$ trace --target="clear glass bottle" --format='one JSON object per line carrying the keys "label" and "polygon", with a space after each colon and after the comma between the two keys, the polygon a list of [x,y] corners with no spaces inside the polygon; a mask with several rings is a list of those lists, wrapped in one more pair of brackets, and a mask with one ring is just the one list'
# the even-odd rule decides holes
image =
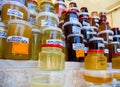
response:
{"label": "clear glass bottle", "polygon": [[59,70],[57,71],[64,70],[65,64],[65,56],[62,52],[62,46],[58,44],[42,44],[42,49],[40,53],[39,54],[39,61],[38,66],[40,70],[55,71],[56,71]]}
{"label": "clear glass bottle", "polygon": [[87,56],[85,58],[85,62],[84,67],[85,69],[94,70],[106,70],[107,68],[107,59],[104,55],[104,50],[98,50],[94,49],[96,50],[89,50]]}

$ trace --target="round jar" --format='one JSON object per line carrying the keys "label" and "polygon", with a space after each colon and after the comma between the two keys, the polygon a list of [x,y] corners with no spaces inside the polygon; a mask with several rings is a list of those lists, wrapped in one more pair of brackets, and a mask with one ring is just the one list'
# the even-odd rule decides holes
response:
{"label": "round jar", "polygon": [[42,49],[40,53],[39,52],[39,57],[38,68],[41,70],[51,71],[55,71],[58,70],[56,71],[64,70],[65,66],[65,57],[63,53],[62,52],[62,46],[58,44],[42,44]]}
{"label": "round jar", "polygon": [[62,27],[62,28],[64,32],[64,34],[67,38],[67,35],[72,34],[81,34],[81,24],[80,23],[76,21],[77,22],[72,22],[68,21],[70,22],[65,22]]}
{"label": "round jar", "polygon": [[6,38],[7,37],[6,34],[7,30],[6,29],[6,25],[2,22],[0,22],[0,59],[4,59],[5,57],[4,56],[5,52],[5,48]]}
{"label": "round jar", "polygon": [[23,20],[17,20],[13,19],[15,20],[10,20],[8,24],[7,39],[6,46],[5,51],[6,49],[5,54],[5,58],[7,59],[22,60],[26,60],[30,59],[31,49],[31,43],[32,33],[32,29],[31,25],[27,22]]}
{"label": "round jar", "polygon": [[60,28],[50,27],[46,27],[48,28],[44,28],[42,31],[42,44],[46,44],[44,43],[51,44],[58,44],[62,45],[62,32]]}
{"label": "round jar", "polygon": [[58,26],[59,20],[58,16],[56,14],[49,12],[41,12],[37,15],[36,19],[38,27],[39,25],[40,30],[42,30],[44,28],[49,26],[56,27]]}
{"label": "round jar", "polygon": [[88,43],[89,45],[89,49],[91,50],[92,49],[96,49],[103,50],[104,49],[104,45],[103,40],[104,42],[103,38],[95,37],[94,37],[90,39]]}
{"label": "round jar", "polygon": [[22,4],[18,2],[14,1],[7,1],[3,3],[1,7],[2,7],[1,10],[1,16],[2,20],[4,23],[8,23],[8,21],[14,19],[18,19],[27,21],[28,17],[29,17],[29,13],[27,7],[26,7]]}
{"label": "round jar", "polygon": [[103,40],[109,42],[113,41],[113,31],[109,30],[105,30],[98,32],[97,36],[105,39]]}
{"label": "round jar", "polygon": [[84,52],[84,48],[83,35],[81,34],[69,34],[67,37],[67,48],[68,60],[67,61],[81,62],[83,62],[84,61],[84,57],[85,53]]}
{"label": "round jar", "polygon": [[42,36],[42,32],[37,28],[33,27],[32,30],[32,38],[31,51],[32,51],[31,54],[31,59],[34,60],[38,60],[39,55],[38,57],[38,55],[40,51],[41,50],[39,46],[41,45]]}

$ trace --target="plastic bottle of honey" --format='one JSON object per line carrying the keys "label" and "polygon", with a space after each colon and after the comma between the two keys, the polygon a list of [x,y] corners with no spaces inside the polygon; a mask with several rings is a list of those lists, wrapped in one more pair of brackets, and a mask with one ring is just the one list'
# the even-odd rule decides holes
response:
{"label": "plastic bottle of honey", "polygon": [[32,32],[32,28],[30,24],[26,21],[20,20],[14,20],[16,19],[9,21],[8,25],[7,38],[6,46],[5,51],[5,58],[7,59],[22,60],[26,60],[30,59],[31,49],[31,44]]}
{"label": "plastic bottle of honey", "polygon": [[104,55],[104,50],[92,49],[90,51],[89,49],[87,56],[85,57],[85,61],[84,68],[90,70],[106,70],[107,68],[107,59]]}
{"label": "plastic bottle of honey", "polygon": [[42,44],[42,49],[40,53],[39,54],[39,61],[38,66],[40,70],[54,71],[58,70],[56,71],[64,70],[65,64],[65,57],[63,53],[62,52],[62,46],[58,44]]}

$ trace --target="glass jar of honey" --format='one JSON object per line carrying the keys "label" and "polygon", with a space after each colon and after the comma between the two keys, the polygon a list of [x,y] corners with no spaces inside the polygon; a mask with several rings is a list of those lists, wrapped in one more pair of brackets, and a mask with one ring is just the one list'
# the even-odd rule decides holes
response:
{"label": "glass jar of honey", "polygon": [[104,55],[104,50],[100,50],[92,49],[90,51],[89,49],[87,56],[85,57],[85,61],[84,68],[90,70],[106,70],[107,68],[107,59]]}
{"label": "glass jar of honey", "polygon": [[6,29],[6,25],[2,22],[0,22],[0,59],[3,59],[4,57],[5,48],[6,38],[6,34],[7,30]]}
{"label": "glass jar of honey", "polygon": [[44,43],[51,44],[58,44],[62,45],[62,30],[60,28],[54,27],[47,27],[43,29],[42,34],[42,44],[46,44]]}
{"label": "glass jar of honey", "polygon": [[23,20],[17,20],[13,19],[15,20],[10,20],[8,24],[7,39],[6,46],[5,51],[6,49],[5,54],[5,58],[7,59],[22,60],[26,60],[30,59],[31,49],[31,43],[32,33],[32,29],[31,25],[27,22]]}
{"label": "glass jar of honey", "polygon": [[54,71],[59,70],[57,71],[64,70],[65,64],[65,57],[63,53],[62,52],[62,46],[58,44],[42,44],[42,49],[40,53],[39,54],[39,59],[38,66],[40,70]]}
{"label": "glass jar of honey", "polygon": [[27,7],[20,3],[15,1],[7,1],[3,3],[1,7],[2,7],[1,10],[1,18],[4,23],[8,23],[8,21],[14,19],[18,19],[27,21],[28,17],[29,17],[29,13]]}
{"label": "glass jar of honey", "polygon": [[31,54],[31,59],[34,60],[38,60],[38,55],[41,49],[40,48],[42,37],[42,32],[37,28],[33,27],[32,30],[32,38],[31,51],[32,51]]}

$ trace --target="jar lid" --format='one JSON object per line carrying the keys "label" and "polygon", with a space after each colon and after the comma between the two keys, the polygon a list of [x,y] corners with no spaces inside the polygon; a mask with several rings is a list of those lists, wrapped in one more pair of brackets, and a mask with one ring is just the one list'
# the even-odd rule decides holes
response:
{"label": "jar lid", "polygon": [[103,34],[103,33],[112,34],[113,35],[114,34],[112,30],[105,30],[98,32],[97,36],[98,35]]}
{"label": "jar lid", "polygon": [[81,27],[82,26],[80,22],[78,21],[73,21],[75,22],[71,21],[67,21],[69,22],[65,22],[62,27],[63,30],[65,26],[71,24],[75,24]]}
{"label": "jar lid", "polygon": [[32,29],[32,25],[28,22],[23,20],[13,19],[9,21],[8,20],[8,25],[15,23],[16,24],[22,24],[28,26]]}
{"label": "jar lid", "polygon": [[77,36],[81,36],[83,39],[83,35],[81,34],[69,34],[67,37],[67,39],[71,37]]}
{"label": "jar lid", "polygon": [[0,22],[0,26],[5,27],[7,26],[2,22]]}
{"label": "jar lid", "polygon": [[99,40],[104,41],[104,39],[99,37],[94,37],[89,40],[90,41],[94,41]]}
{"label": "jar lid", "polygon": [[42,29],[42,33],[43,33],[48,30],[59,31],[61,34],[62,36],[62,30],[60,28],[56,27],[49,26],[51,27],[47,27]]}
{"label": "jar lid", "polygon": [[103,54],[104,50],[92,49],[94,50],[88,50],[88,54],[90,52],[102,52]]}
{"label": "jar lid", "polygon": [[62,48],[64,47],[59,44],[43,44],[40,46],[45,47],[53,47]]}
{"label": "jar lid", "polygon": [[57,16],[58,15],[51,12],[41,12],[37,15],[36,19],[38,22],[38,18],[42,16],[49,16],[54,18],[58,21],[56,22],[59,23],[59,17]]}
{"label": "jar lid", "polygon": [[34,32],[42,33],[40,32],[42,31],[38,28],[33,27],[32,30]]}
{"label": "jar lid", "polygon": [[[8,1],[3,1],[2,5],[0,7],[1,10],[3,6],[7,4],[19,6],[20,7],[27,11],[29,17],[29,15],[30,15],[27,7],[21,3],[16,1],[10,1],[6,0]],[[14,7],[13,9],[15,9]],[[26,15],[26,14],[25,13],[25,15]]]}

